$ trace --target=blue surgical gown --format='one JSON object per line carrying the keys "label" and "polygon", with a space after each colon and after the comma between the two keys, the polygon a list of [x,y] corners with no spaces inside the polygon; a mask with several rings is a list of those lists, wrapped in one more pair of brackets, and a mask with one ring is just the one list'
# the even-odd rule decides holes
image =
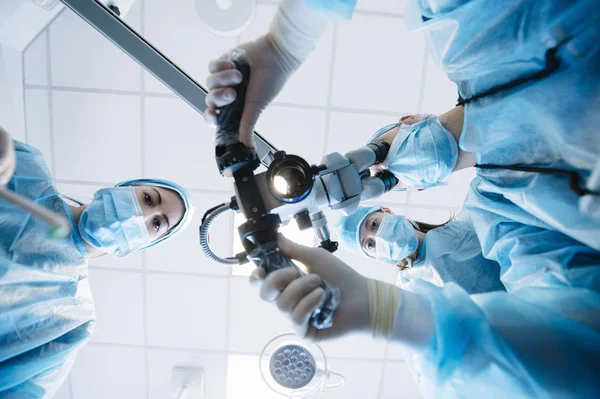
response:
{"label": "blue surgical gown", "polygon": [[90,337],[95,319],[94,306],[89,286],[87,265],[83,242],[77,231],[71,211],[53,186],[51,176],[45,165],[42,154],[33,147],[15,141],[16,159],[16,170],[6,188],[26,197],[68,219],[71,223],[72,230],[68,238],[55,239],[48,237],[48,227],[38,219],[7,201],[0,199],[0,398],[51,398],[67,376],[77,352]]}
{"label": "blue surgical gown", "polygon": [[[600,191],[597,179],[590,179],[593,172],[600,173],[600,111],[600,8],[596,0],[476,1],[434,1],[408,2],[406,12],[408,26],[423,31],[433,57],[456,84],[461,97],[466,98],[489,89],[533,74],[545,68],[547,50],[557,46],[556,57],[559,61],[558,69],[545,78],[529,81],[509,90],[504,90],[466,104],[464,123],[460,144],[461,150],[477,153],[477,164],[520,165],[576,170],[591,190]],[[552,228],[600,251],[600,215],[590,203],[600,202],[600,196],[587,195],[580,197],[570,190],[567,176],[503,170],[479,170],[465,206],[512,215],[506,204],[510,201],[516,214],[521,207]],[[508,202],[496,201],[499,197],[505,198]]]}
{"label": "blue surgical gown", "polygon": [[[417,278],[404,286],[428,299],[436,321],[436,330],[430,345],[422,355],[421,361],[430,396],[495,397],[596,397],[600,391],[600,229],[600,216],[582,206],[582,199],[572,192],[564,176],[502,170],[479,170],[465,201],[485,256],[501,265],[501,280],[509,293],[496,292],[469,296],[453,283],[439,289]],[[409,2],[406,9],[407,25],[423,30],[434,58],[458,86],[459,94],[464,98],[544,69],[546,50],[565,40],[556,52],[561,64],[557,70],[546,78],[525,83],[513,89],[497,93],[466,104],[464,126],[459,145],[463,150],[476,153],[478,164],[523,165],[576,170],[587,182],[600,163],[600,41],[600,12],[596,1],[524,1],[435,1]]]}
{"label": "blue surgical gown", "polygon": [[463,211],[457,215],[445,225],[428,231],[419,250],[419,254],[413,262],[412,267],[399,273],[399,279],[406,280],[414,278],[420,278],[438,285],[453,282],[459,285],[469,294],[476,294],[505,289],[500,279],[500,266],[495,262],[484,257],[482,253],[481,247],[467,211]]}
{"label": "blue surgical gown", "polygon": [[[465,202],[485,256],[500,265],[502,282],[508,291],[469,295],[455,283],[449,283],[440,288],[418,278],[407,281],[403,286],[427,299],[435,320],[435,332],[428,347],[416,355],[426,382],[424,393],[429,397],[530,397],[543,398],[566,397],[598,397],[600,390],[600,217],[597,197],[587,196],[579,197],[570,190],[568,180],[564,176],[502,170],[479,170]],[[476,152],[478,164],[522,165],[575,170],[590,190],[600,191],[600,39],[600,9],[597,0],[515,0],[510,2],[490,0],[412,0],[405,3],[405,19],[409,28],[422,30],[434,59],[457,85],[460,97],[465,98],[545,69],[547,50],[562,43],[555,52],[560,64],[552,74],[466,104],[464,126],[459,145],[465,151]]]}

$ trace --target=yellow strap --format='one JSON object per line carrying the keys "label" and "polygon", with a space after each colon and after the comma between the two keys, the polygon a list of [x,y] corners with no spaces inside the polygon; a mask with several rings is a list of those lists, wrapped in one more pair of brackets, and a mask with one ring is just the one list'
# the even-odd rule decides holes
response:
{"label": "yellow strap", "polygon": [[372,334],[374,338],[383,338],[387,339],[391,337],[393,327],[398,308],[400,304],[400,292],[398,288],[392,285],[373,279],[368,279],[367,285],[371,327]]}

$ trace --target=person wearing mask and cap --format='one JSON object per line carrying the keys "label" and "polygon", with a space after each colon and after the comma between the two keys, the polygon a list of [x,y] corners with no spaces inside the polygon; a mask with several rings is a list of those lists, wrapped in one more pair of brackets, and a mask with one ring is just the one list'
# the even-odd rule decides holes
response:
{"label": "person wearing mask and cap", "polygon": [[371,207],[359,207],[357,211],[350,215],[340,217],[334,227],[341,244],[344,248],[379,261],[397,266],[400,271],[398,278],[399,283],[408,278],[417,277],[440,286],[451,281],[459,285],[469,294],[475,294],[505,289],[500,280],[500,269],[497,263],[482,256],[480,245],[468,216],[468,212],[463,211],[444,224],[434,225],[413,220],[395,214],[388,208],[377,206]]}
{"label": "person wearing mask and cap", "polygon": [[68,204],[55,187],[40,151],[26,144],[11,140],[7,132],[0,128],[0,177],[6,189],[17,194],[65,219],[70,229],[65,237],[50,236],[47,224],[14,203],[0,197],[0,303],[0,397],[51,398],[68,374],[77,352],[91,336],[95,319],[94,304],[88,281],[88,260],[93,257],[106,256],[124,257],[136,251],[149,249],[175,236],[189,224],[194,211],[192,198],[186,189],[170,181],[157,179],[138,179],[123,181],[115,186],[97,190],[91,203],[76,205]]}

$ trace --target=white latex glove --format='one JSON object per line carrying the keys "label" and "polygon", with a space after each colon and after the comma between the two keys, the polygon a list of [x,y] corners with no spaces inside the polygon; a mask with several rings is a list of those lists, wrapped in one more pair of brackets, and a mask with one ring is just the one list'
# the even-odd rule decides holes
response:
{"label": "white latex glove", "polygon": [[[242,117],[240,127],[240,139],[247,147],[254,148],[253,135],[254,127],[261,113],[267,106],[279,93],[288,79],[300,65],[300,61],[278,49],[268,34],[252,42],[246,43],[238,47],[246,51],[250,67],[250,79],[246,94],[244,111]],[[204,115],[206,123],[216,127],[218,108],[232,103],[237,96],[234,87],[241,82],[242,76],[230,59],[230,52],[220,58],[209,62],[209,71],[211,75],[207,78],[206,85],[209,90],[206,100],[208,108]]]}
{"label": "white latex glove", "polygon": [[[280,235],[278,242],[280,250],[292,259],[296,259],[305,265],[311,274],[300,277],[295,268],[286,268],[278,270],[272,273],[265,279],[265,270],[261,267],[257,268],[250,277],[250,281],[255,285],[260,285],[260,294],[262,299],[268,302],[275,302],[278,308],[290,318],[298,335],[316,341],[338,337],[351,332],[366,332],[370,330],[369,305],[367,283],[368,279],[359,274],[339,259],[322,248],[312,248],[296,244]],[[310,322],[310,316],[312,312],[320,303],[324,295],[324,290],[319,286],[322,278],[326,279],[340,290],[341,300],[333,320],[333,327],[321,330],[315,329]]]}
{"label": "white latex glove", "polygon": [[12,140],[9,134],[4,129],[0,127],[0,185],[6,185],[10,180],[15,170],[16,162],[15,156],[14,145]]}

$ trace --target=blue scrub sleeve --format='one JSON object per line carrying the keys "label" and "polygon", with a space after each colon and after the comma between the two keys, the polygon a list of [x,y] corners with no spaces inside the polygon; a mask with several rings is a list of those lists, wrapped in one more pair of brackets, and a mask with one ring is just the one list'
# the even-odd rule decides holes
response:
{"label": "blue scrub sleeve", "polygon": [[[440,288],[421,280],[416,279],[410,281],[404,288],[427,298],[434,319],[435,331],[429,345],[422,351],[416,354],[422,367],[421,373],[425,381],[426,397],[538,397],[592,397],[600,391],[600,328],[599,324],[600,294],[585,288],[560,286],[556,287],[529,287],[515,293],[495,292],[470,296],[453,282]],[[410,315],[400,315],[406,323],[410,323]],[[599,276],[600,266],[589,272]]]}
{"label": "blue scrub sleeve", "polygon": [[[471,218],[478,232],[484,254],[501,265],[501,279],[509,292],[495,292],[470,296],[453,282],[440,288],[418,279],[410,280],[401,287],[426,299],[434,321],[433,337],[426,349],[418,355],[423,366],[421,373],[428,382],[431,396],[492,397],[593,397],[600,389],[600,253],[555,230],[520,223],[498,214],[481,210],[477,213],[471,212]],[[411,315],[399,310],[397,323],[410,323]]]}

